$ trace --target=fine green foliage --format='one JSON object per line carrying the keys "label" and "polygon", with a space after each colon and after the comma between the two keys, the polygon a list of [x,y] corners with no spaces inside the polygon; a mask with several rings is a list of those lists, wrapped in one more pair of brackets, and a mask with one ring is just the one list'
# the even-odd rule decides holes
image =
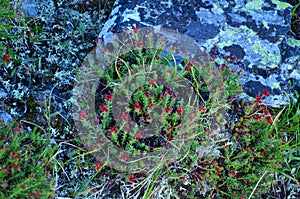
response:
{"label": "fine green foliage", "polygon": [[51,158],[55,149],[49,145],[49,140],[39,132],[36,128],[31,131],[33,132],[27,132],[23,130],[23,126],[20,122],[18,126],[15,121],[6,126],[0,120],[0,188],[0,198],[50,198],[54,196],[54,193],[51,186],[53,179],[51,179],[52,167]]}
{"label": "fine green foliage", "polygon": [[[115,145],[134,155],[142,153],[145,155],[154,151],[160,151],[161,148],[169,144],[176,146],[176,137],[181,136],[177,141],[184,140],[189,144],[189,140],[197,139],[202,140],[210,139],[211,123],[223,125],[224,121],[224,116],[220,110],[221,108],[228,109],[229,105],[224,99],[233,97],[241,92],[241,86],[238,82],[238,73],[231,71],[229,67],[216,68],[215,64],[212,60],[205,65],[194,60],[188,57],[184,54],[181,61],[172,65],[171,64],[175,56],[175,49],[170,52],[163,51],[163,42],[158,43],[151,43],[153,36],[149,36],[145,46],[140,46],[134,51],[128,49],[128,53],[123,54],[118,56],[100,77],[99,87],[96,92],[96,113],[98,117],[100,129],[95,128],[89,122],[91,118],[95,118],[95,116],[87,115],[87,104],[79,108],[79,118],[86,129],[82,137],[86,138],[85,142],[102,149],[105,144],[95,140],[95,136],[101,138],[106,137]],[[129,41],[134,40],[139,41],[139,28],[135,28],[133,34],[128,33]],[[185,101],[180,97],[176,96],[187,92],[194,93],[194,97],[187,97]],[[139,127],[146,127],[151,124],[150,136],[139,130]],[[129,127],[129,117],[136,125]],[[109,148],[110,153],[115,155],[117,150]],[[118,106],[118,113],[113,112],[114,106]],[[119,160],[124,160],[123,156],[119,154]],[[112,54],[107,53],[107,58]],[[96,62],[90,61],[91,65]],[[184,89],[178,91],[182,86]],[[163,78],[159,75],[163,73]],[[213,87],[217,88],[213,91]],[[210,78],[205,79],[205,76]],[[119,120],[117,123],[115,119]]]}

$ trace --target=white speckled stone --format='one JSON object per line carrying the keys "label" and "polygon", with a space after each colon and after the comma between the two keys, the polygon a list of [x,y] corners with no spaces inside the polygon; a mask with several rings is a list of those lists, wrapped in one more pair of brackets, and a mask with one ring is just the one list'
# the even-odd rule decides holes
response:
{"label": "white speckled stone", "polygon": [[[293,89],[299,90],[300,75],[299,71],[300,55],[300,41],[287,34],[290,28],[290,22],[292,6],[287,3],[277,0],[251,0],[247,1],[241,0],[215,1],[214,0],[200,1],[193,0],[181,1],[178,0],[174,1],[165,0],[161,1],[116,0],[110,19],[106,23],[99,36],[104,38],[105,41],[112,37],[111,29],[116,33],[122,32],[125,27],[130,27],[134,24],[140,27],[151,26],[155,26],[172,29],[188,35],[195,40],[202,46],[206,48],[208,54],[213,46],[217,46],[219,52],[215,58],[218,63],[222,64],[225,57],[229,55],[236,55],[238,65],[228,64],[235,70],[244,70],[241,79],[247,98],[253,98],[264,90],[270,91],[271,96],[264,99],[264,103],[275,106],[281,105],[287,103],[288,99],[283,91],[287,92],[289,96],[293,96]],[[292,85],[287,84],[290,81]]]}
{"label": "white speckled stone", "polygon": [[4,111],[0,110],[0,120],[4,122],[5,125],[8,125],[12,120],[13,119],[11,115],[8,113]]}

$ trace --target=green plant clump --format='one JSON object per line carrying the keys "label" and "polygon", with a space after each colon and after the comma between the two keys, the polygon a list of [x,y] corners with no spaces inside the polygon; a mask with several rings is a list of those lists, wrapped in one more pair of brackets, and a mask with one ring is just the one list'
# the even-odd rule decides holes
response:
{"label": "green plant clump", "polygon": [[45,138],[35,129],[30,133],[23,130],[23,124],[16,125],[16,122],[11,122],[7,127],[0,120],[0,198],[52,198],[54,195],[51,185],[53,181],[51,178],[52,170],[52,164],[50,161],[54,151],[49,144],[49,139]]}
{"label": "green plant clump", "polygon": [[[222,140],[211,141],[212,110],[213,94],[209,92],[208,85],[202,83],[202,79],[196,68],[193,61],[185,57],[184,61],[164,71],[165,77],[180,75],[188,80],[198,95],[197,110],[189,109],[181,109],[180,102],[177,102],[173,91],[157,83],[155,78],[149,79],[144,86],[135,88],[133,84],[126,84],[122,89],[127,96],[126,90],[132,86],[136,89],[132,95],[128,95],[127,99],[130,103],[121,117],[124,121],[131,117],[138,125],[147,125],[156,117],[164,121],[162,130],[150,138],[152,145],[148,144],[142,133],[132,129],[126,129],[125,123],[116,126],[111,113],[113,97],[115,97],[113,87],[118,84],[120,79],[122,83],[128,80],[122,76],[128,72],[134,71],[135,67],[159,64],[168,65],[175,55],[171,53],[163,57],[160,45],[153,49],[141,46],[137,50],[125,55],[118,57],[117,61],[108,69],[101,80],[101,93],[98,97],[98,113],[103,130],[112,142],[134,153],[138,149],[149,151],[150,145],[154,151],[158,147],[164,146],[176,136],[184,115],[188,115],[189,121],[198,124],[197,132],[188,138],[190,151],[171,163],[165,163],[163,159],[161,164],[154,168],[149,175],[128,173],[128,183],[135,185],[131,193],[148,198],[158,197],[159,184],[165,183],[168,191],[172,196],[179,198],[256,198],[272,196],[279,196],[270,190],[279,186],[277,179],[282,179],[282,183],[287,185],[288,180],[294,182],[290,192],[284,194],[292,196],[296,194],[295,187],[299,186],[299,105],[290,105],[281,109],[276,109],[262,104],[263,99],[270,96],[270,91],[264,91],[256,97],[254,102],[240,100],[234,97],[242,91],[238,80],[238,74],[230,70],[225,64],[216,71],[222,78],[220,85],[227,89],[224,97],[228,100],[218,106],[225,107],[228,113],[236,116],[225,126],[230,135]],[[153,114],[152,107],[156,105],[162,105],[162,113],[158,115]],[[201,150],[211,147],[210,155],[202,155]],[[88,119],[86,113],[82,112],[82,119]],[[209,66],[206,70],[212,70]]]}

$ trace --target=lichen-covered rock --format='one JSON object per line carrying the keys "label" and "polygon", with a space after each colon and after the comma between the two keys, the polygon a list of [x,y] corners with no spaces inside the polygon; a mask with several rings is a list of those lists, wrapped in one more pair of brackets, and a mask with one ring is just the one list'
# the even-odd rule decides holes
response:
{"label": "lichen-covered rock", "polygon": [[289,35],[292,7],[290,4],[277,0],[251,0],[247,1],[239,0],[217,1],[212,0],[200,1],[191,0],[183,1],[174,1],[166,0],[158,1],[116,0],[114,7],[109,20],[106,23],[99,36],[105,40],[109,39],[112,35],[123,31],[125,27],[130,27],[134,24],[139,27],[152,26],[167,28],[178,31],[187,35],[195,40],[209,52],[214,46],[218,47],[218,54],[214,57],[218,63],[222,64],[226,56],[232,55],[236,56],[237,60],[234,64],[228,64],[235,70],[243,69],[243,74],[241,78],[245,93],[244,97],[253,97],[267,89],[272,95],[264,100],[264,103],[275,106],[287,103],[288,99],[284,91],[293,97],[293,89],[299,89],[300,75],[300,41]]}
{"label": "lichen-covered rock", "polygon": [[1,87],[0,89],[0,99],[4,99],[7,95],[7,94]]}
{"label": "lichen-covered rock", "polygon": [[36,16],[38,12],[38,5],[39,7],[38,2],[37,4],[35,0],[22,0],[21,2],[21,6],[24,12],[27,16]]}
{"label": "lichen-covered rock", "polygon": [[6,126],[9,125],[9,124],[13,119],[11,115],[5,111],[1,110],[0,111],[0,121],[4,122],[4,126],[5,124]]}

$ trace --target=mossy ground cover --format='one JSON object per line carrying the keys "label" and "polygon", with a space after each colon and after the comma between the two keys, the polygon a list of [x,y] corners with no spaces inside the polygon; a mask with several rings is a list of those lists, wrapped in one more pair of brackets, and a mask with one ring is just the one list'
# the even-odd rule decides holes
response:
{"label": "mossy ground cover", "polygon": [[[113,2],[107,1],[49,1],[49,5],[43,3],[37,16],[27,17],[21,10],[17,1],[2,0],[1,5],[0,45],[1,69],[1,88],[8,94],[1,105],[1,109],[11,114],[15,119],[9,124],[0,123],[0,198],[57,198],[61,197],[76,198],[297,198],[300,194],[300,131],[300,114],[299,93],[295,92],[298,102],[275,108],[262,104],[263,99],[269,96],[269,92],[261,92],[253,102],[240,100],[237,95],[241,90],[237,82],[238,72],[233,73],[226,65],[218,66],[220,74],[228,80],[224,85],[228,91],[226,103],[227,107],[225,131],[229,136],[215,143],[210,150],[210,155],[202,155],[203,146],[209,146],[207,139],[210,135],[208,123],[209,104],[200,103],[198,110],[205,122],[200,130],[203,134],[194,136],[189,145],[190,149],[189,153],[171,163],[165,164],[163,161],[150,171],[137,173],[120,172],[111,167],[105,162],[98,162],[94,155],[94,150],[87,149],[73,123],[70,100],[76,73],[88,52],[95,47],[99,29],[106,19]],[[148,86],[137,90],[127,113],[137,121],[146,123],[152,120],[142,111],[147,106],[150,110],[152,102],[164,104],[164,114],[173,113],[168,122],[176,126],[182,113],[181,107],[172,100],[174,93],[150,81]],[[147,59],[159,61],[158,54],[149,53],[145,50],[129,60],[122,58],[119,63],[133,64],[132,59]],[[153,140],[152,148],[165,144],[163,137],[170,140],[176,133],[167,128]],[[108,106],[103,104],[110,101],[112,96],[108,92],[98,96],[100,100],[98,113],[99,118],[104,117]],[[188,75],[193,69],[194,63],[190,60],[185,61],[182,69],[188,79],[193,77]],[[146,142],[139,132],[126,141],[136,143],[140,140]],[[106,128],[110,134],[121,131],[111,125]],[[166,101],[160,100],[160,93],[163,97],[170,96]],[[203,94],[207,85],[200,85]],[[146,95],[154,94],[153,102]],[[82,112],[81,119],[89,117]],[[232,58],[228,57],[225,62],[230,62]],[[115,142],[122,141],[117,136]],[[176,107],[167,106],[167,102]],[[114,81],[108,77],[109,83]],[[116,72],[113,67],[112,74]],[[195,84],[197,90],[199,85]]]}

